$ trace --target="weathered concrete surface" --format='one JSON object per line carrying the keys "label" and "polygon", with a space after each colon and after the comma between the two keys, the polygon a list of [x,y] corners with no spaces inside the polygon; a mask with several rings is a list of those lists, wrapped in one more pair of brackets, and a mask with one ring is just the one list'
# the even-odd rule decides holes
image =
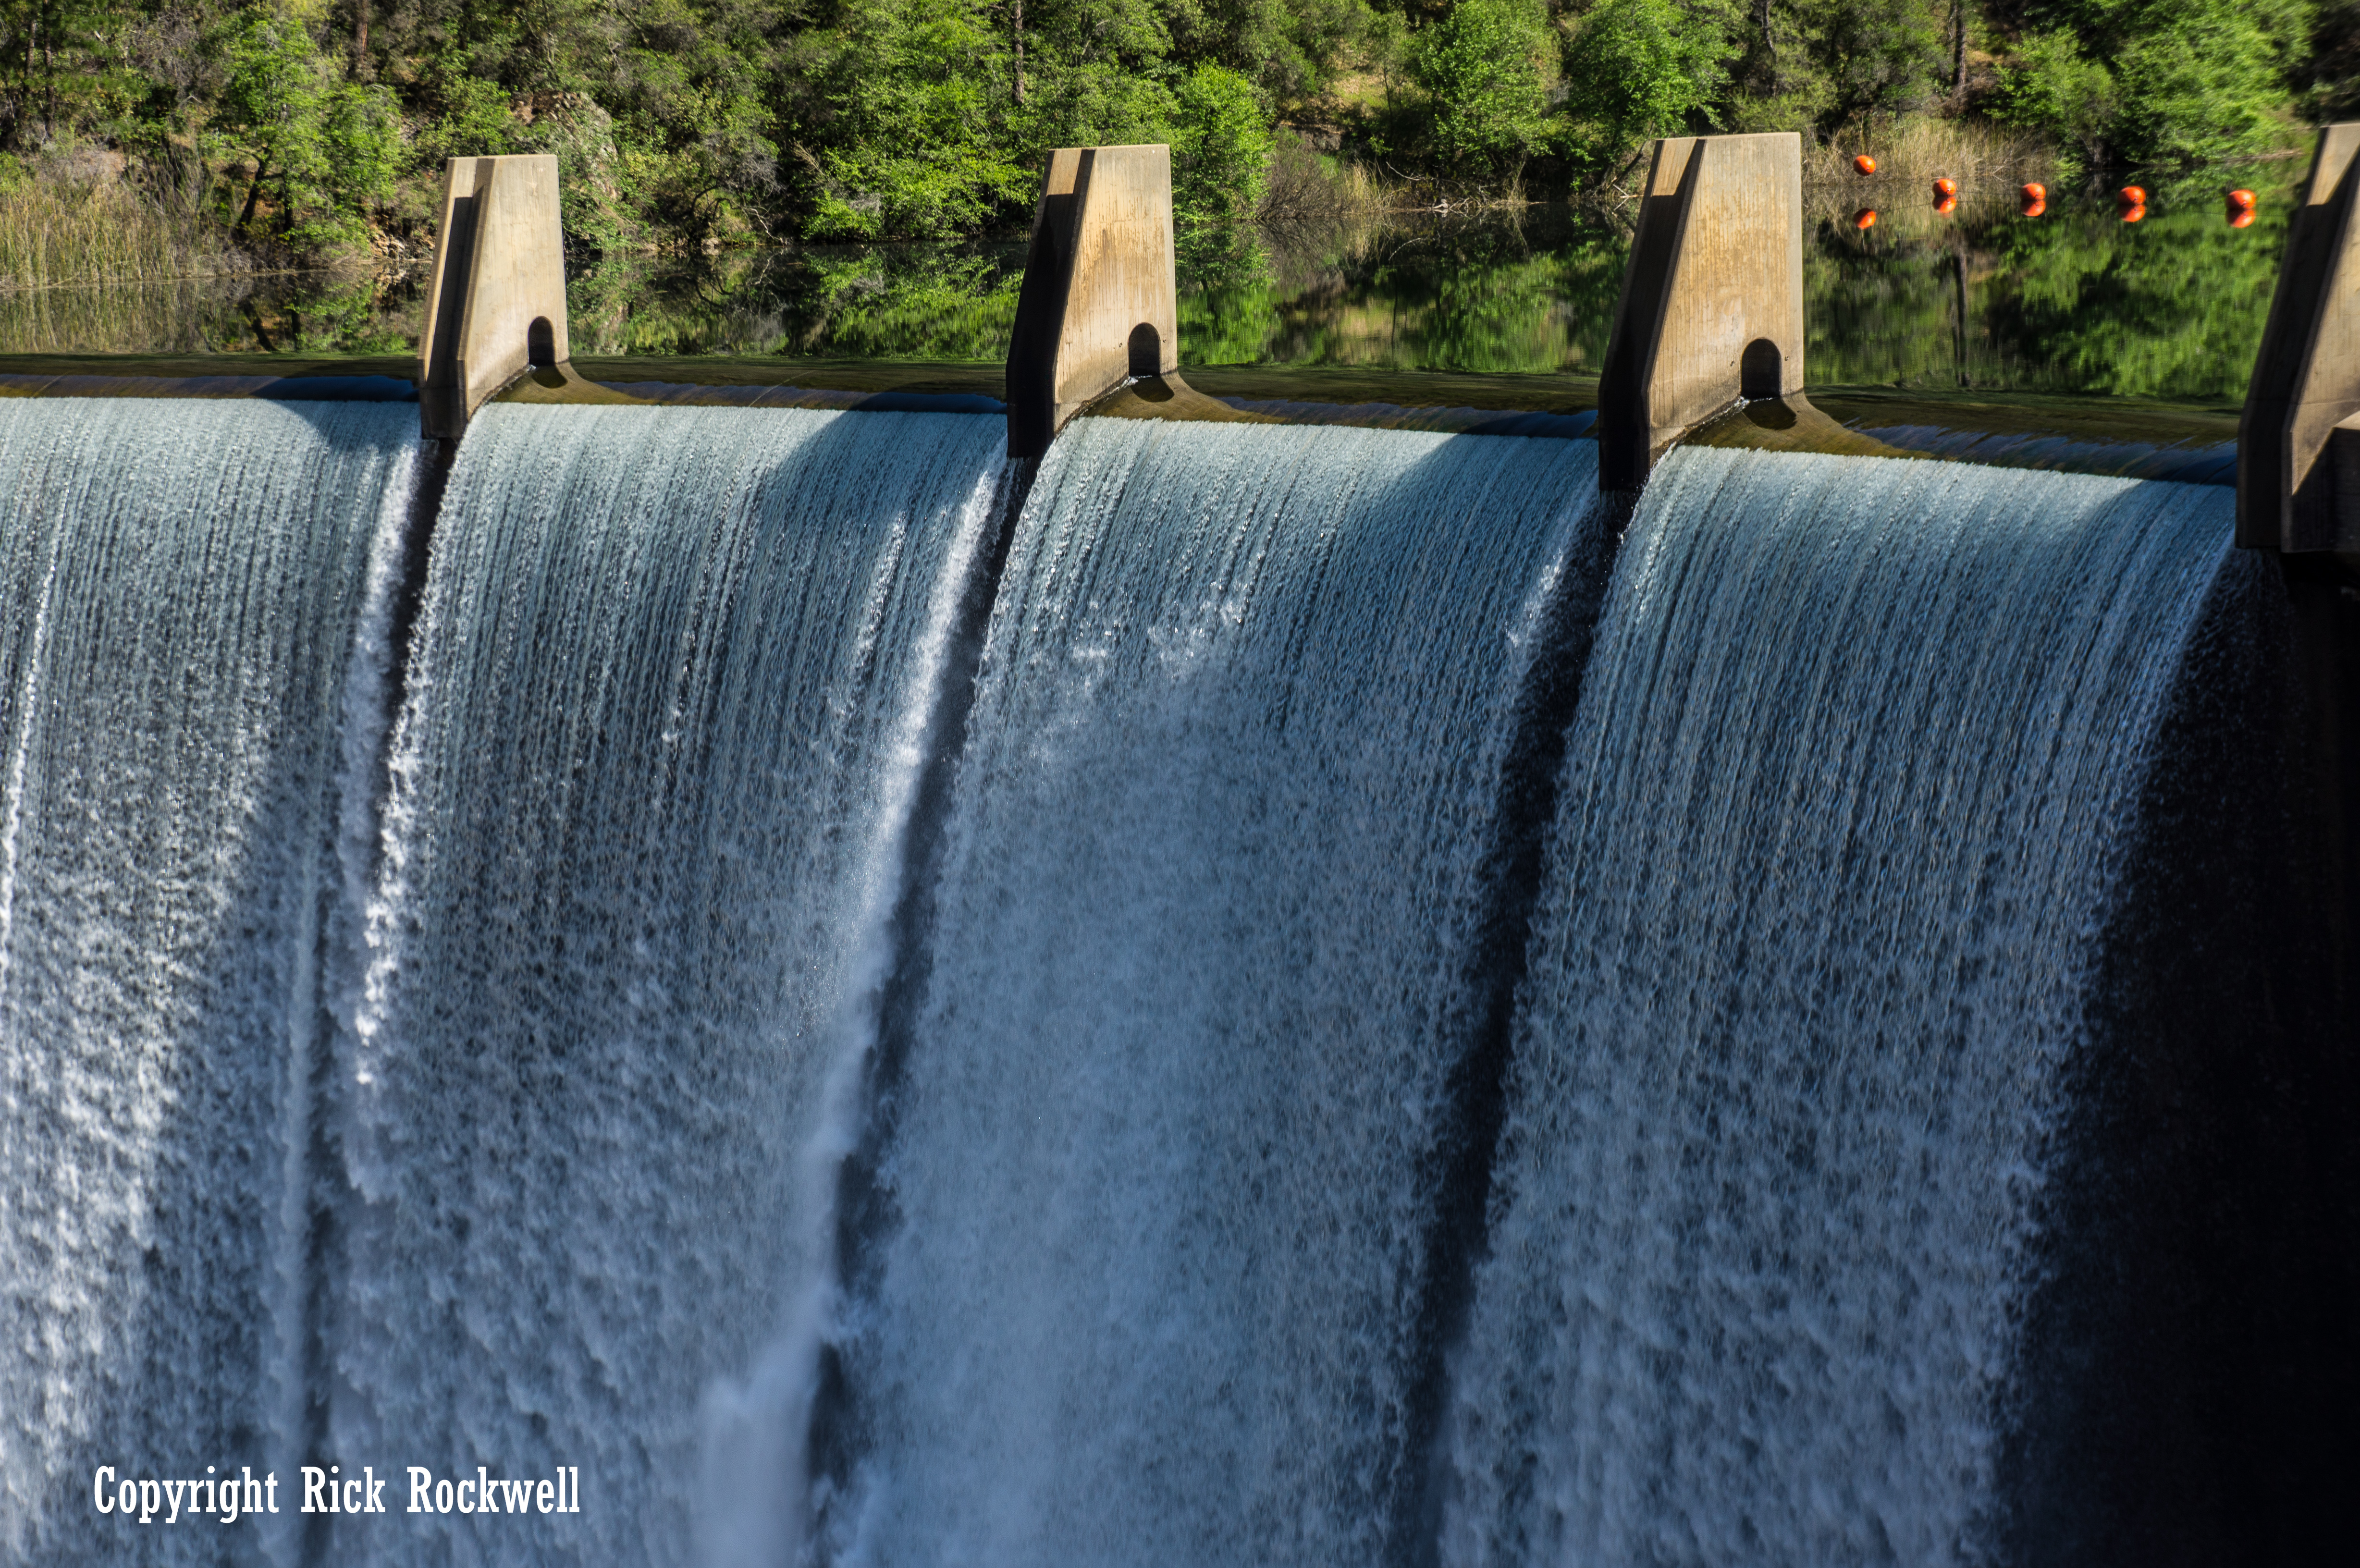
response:
{"label": "weathered concrete surface", "polygon": [[2326,460],[2334,505],[2339,551],[2348,555],[2360,549],[2360,414],[2337,424],[2330,432]]}
{"label": "weathered concrete surface", "polygon": [[1194,389],[1175,371],[1141,378],[1096,400],[1082,410],[1093,418],[1151,419],[1191,422],[1231,422],[1280,423],[1269,416],[1241,410]]}
{"label": "weathered concrete surface", "polygon": [[2236,541],[2240,546],[2294,553],[2360,550],[2360,512],[2339,506],[2333,465],[2322,462],[2332,430],[2360,414],[2360,123],[2344,123],[2322,130],[2302,201],[2290,219],[2281,269],[2240,425]]}
{"label": "weathered concrete surface", "polygon": [[1131,376],[1164,375],[1177,369],[1176,298],[1168,146],[1148,145],[1055,150],[1050,157],[1036,212],[1007,367],[1011,455],[1038,456],[1064,422]]}
{"label": "weathered concrete surface", "polygon": [[615,405],[643,404],[646,400],[583,376],[568,363],[547,366],[533,366],[494,396],[497,401],[543,405]]}
{"label": "weathered concrete surface", "polygon": [[570,357],[558,194],[558,163],[551,154],[447,159],[436,264],[429,289],[418,378],[424,434],[456,438],[479,406],[534,365],[563,365]]}
{"label": "weathered concrete surface", "polygon": [[1779,452],[1804,452],[1854,456],[1916,459],[1928,455],[1896,447],[1848,428],[1816,407],[1799,391],[1782,398],[1750,400],[1743,407],[1696,429],[1688,445]]}
{"label": "weathered concrete surface", "polygon": [[1793,132],[1667,139],[1655,143],[1600,389],[1601,487],[1609,491],[1636,490],[1661,452],[1683,432],[1746,397],[1783,397],[1801,392],[1804,366],[1799,136]]}

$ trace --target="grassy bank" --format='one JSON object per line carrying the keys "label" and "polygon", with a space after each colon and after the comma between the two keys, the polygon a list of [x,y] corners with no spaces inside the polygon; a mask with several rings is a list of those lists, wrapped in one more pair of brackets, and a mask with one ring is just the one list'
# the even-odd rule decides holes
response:
{"label": "grassy bank", "polygon": [[127,181],[115,177],[83,180],[21,177],[0,182],[0,292],[19,292],[130,281],[148,283],[214,277],[252,269],[254,263],[230,246],[218,228],[197,213],[178,213]]}
{"label": "grassy bank", "polygon": [[1853,159],[1864,154],[1875,159],[1877,180],[1904,180],[1925,184],[1939,177],[1953,179],[1962,185],[1997,181],[2057,183],[2062,166],[2055,142],[2044,133],[1975,119],[1923,114],[1910,115],[1826,138],[1806,137],[1803,175],[1806,185],[1858,184],[1860,180]]}

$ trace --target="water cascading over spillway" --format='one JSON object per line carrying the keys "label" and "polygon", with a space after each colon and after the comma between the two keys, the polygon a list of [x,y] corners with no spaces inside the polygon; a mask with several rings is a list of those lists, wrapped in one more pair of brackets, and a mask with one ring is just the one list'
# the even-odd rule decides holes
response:
{"label": "water cascading over spillway", "polygon": [[322,959],[341,943],[338,841],[372,787],[366,735],[381,724],[385,637],[419,449],[412,408],[349,403],[57,401],[0,403],[0,1559],[65,1563],[209,1560],[218,1541],[126,1530],[92,1508],[92,1470],[103,1464],[202,1476],[209,1464],[290,1469],[305,1441],[306,1306],[300,1290],[312,1197],[311,1103],[330,1048]]}
{"label": "water cascading over spillway", "polygon": [[[1620,542],[1589,441],[1081,418],[1032,471],[1004,462],[1000,419],[947,414],[491,405],[473,420],[442,486],[429,561],[404,561],[421,465],[409,405],[0,403],[0,1560],[55,1563],[1453,1564],[2165,1561],[2114,1545],[2168,1487],[2218,1515],[2213,1545],[2251,1533],[2211,1475],[2289,1402],[2212,1397],[2317,1329],[2223,1276],[2311,1249],[2336,1196],[2297,1150],[2240,1193],[2300,1077],[2268,1051],[2324,1036],[2321,996],[2299,994],[2317,889],[2261,918],[2306,853],[2283,585],[2230,543],[2226,491],[1961,466],[1691,450],[1666,458]],[[90,1508],[93,1466],[277,1469],[279,1518],[144,1530]],[[582,1515],[407,1513],[406,1465],[519,1479],[579,1467]],[[375,1465],[389,1515],[297,1516],[297,1465]]]}
{"label": "water cascading over spillway", "polygon": [[2007,1527],[2003,1453],[2027,1402],[2021,1338],[2043,1270],[2041,1233],[2083,1053],[2136,1045],[2092,1037],[2093,992],[2161,722],[2199,619],[2229,557],[2231,496],[2219,489],[1914,463],[1686,451],[1660,467],[1622,548],[1571,735],[1518,1031],[1489,1247],[1453,1396],[1446,1563],[1972,1563],[1993,1557]]}
{"label": "water cascading over spillway", "polygon": [[835,1336],[842,1390],[821,1421],[820,1549],[841,1563],[1371,1563],[1414,1530],[1453,1271],[1440,1219],[1461,1151],[1490,1130],[1463,1125],[1512,866],[1521,748],[1563,723],[1535,692],[1579,661],[1608,545],[1594,512],[1596,448],[1588,442],[1082,419],[1052,447],[1016,530],[946,817],[923,985],[870,1127],[869,1199],[849,1211],[847,1301]]}
{"label": "water cascading over spillway", "polygon": [[790,1546],[815,1291],[825,1285],[836,1116],[850,1116],[901,867],[901,841],[952,625],[1001,506],[999,421],[961,415],[492,407],[472,422],[445,493],[389,766],[383,866],[371,898],[359,989],[348,998],[351,1182],[330,1424],[337,1447],[465,1475],[486,1461],[512,1477],[574,1465],[599,1500],[577,1518],[340,1519],[337,1562],[685,1562],[694,1552],[773,1561]]}

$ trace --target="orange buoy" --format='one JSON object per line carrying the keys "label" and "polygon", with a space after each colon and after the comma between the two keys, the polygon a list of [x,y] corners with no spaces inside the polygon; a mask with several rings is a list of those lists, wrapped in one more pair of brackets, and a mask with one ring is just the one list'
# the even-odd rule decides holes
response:
{"label": "orange buoy", "polygon": [[2256,208],[2257,201],[2256,194],[2252,190],[2237,189],[2229,191],[2226,194],[2227,204],[2237,210],[2250,212]]}
{"label": "orange buoy", "polygon": [[2118,199],[2125,207],[2143,207],[2147,200],[2147,194],[2143,188],[2134,185],[2124,187],[2118,193]]}
{"label": "orange buoy", "polygon": [[2021,208],[2021,215],[2029,218],[2040,217],[2046,211],[2046,199],[2027,199]]}
{"label": "orange buoy", "polygon": [[1936,201],[1933,209],[1936,213],[1946,215],[1955,211],[1958,204],[1955,197],[1944,195]]}
{"label": "orange buoy", "polygon": [[1862,209],[1854,214],[1853,221],[1855,227],[1863,230],[1874,226],[1878,219],[1878,212],[1874,209]]}
{"label": "orange buoy", "polygon": [[2046,194],[2045,185],[2038,182],[2027,182],[2022,188],[2022,195],[2027,201],[2045,201]]}
{"label": "orange buoy", "polygon": [[2228,225],[2234,228],[2241,229],[2248,226],[2255,221],[2255,213],[2250,208],[2232,212],[2227,218]]}
{"label": "orange buoy", "polygon": [[1957,181],[1945,177],[1937,177],[1933,182],[1933,188],[1938,198],[1946,199],[1955,197],[1958,190]]}
{"label": "orange buoy", "polygon": [[2121,210],[2121,221],[2126,223],[2135,223],[2142,221],[2146,215],[2147,210],[2144,203],[2129,203]]}
{"label": "orange buoy", "polygon": [[1853,160],[1853,165],[1860,175],[1866,176],[1874,174],[1877,166],[1874,158],[1863,153],[1856,156]]}

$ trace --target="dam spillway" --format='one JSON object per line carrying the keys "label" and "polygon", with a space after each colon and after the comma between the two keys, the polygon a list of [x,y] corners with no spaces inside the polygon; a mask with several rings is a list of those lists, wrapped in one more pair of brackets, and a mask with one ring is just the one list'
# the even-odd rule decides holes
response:
{"label": "dam spillway", "polygon": [[1627,537],[1572,734],[1518,1034],[1493,1227],[1454,1409],[1447,1562],[1945,1562],[2092,1560],[2010,1538],[2002,1467],[2044,1391],[2027,1374],[2026,1335],[2056,1235],[2057,1161],[2091,1053],[2151,1051],[2157,1042],[2098,1015],[2108,928],[2120,919],[2164,717],[2208,606],[2256,588],[2259,564],[2228,552],[2232,496],[2219,488],[1696,450],[1666,461]]}
{"label": "dam spillway", "polygon": [[[2268,789],[2282,757],[2202,761],[2265,721],[2213,713],[2195,682],[2281,689],[2288,615],[2214,487],[1773,452],[1676,452],[1618,542],[1582,441],[1082,419],[1025,471],[989,416],[492,405],[459,445],[425,562],[400,560],[421,454],[401,405],[180,404],[168,437],[130,402],[47,400],[10,407],[6,971],[9,1554],[62,1562],[1485,1562],[2106,1559],[2027,1550],[2027,1519],[2070,1541],[2140,1497],[2136,1474],[2038,1475],[2125,1365],[2204,1397],[2219,1375],[2152,1347],[2222,1334],[2218,1257],[2131,1236],[2094,1193],[2185,1187],[2211,1147],[2107,1086],[2126,1073],[2239,1079],[2207,1046],[2232,1038],[2296,1073],[2337,1025],[2262,871],[2202,919],[2151,874],[2191,790]],[[527,1476],[581,1466],[582,1518],[268,1516],[206,1536],[129,1526],[88,1506],[92,1468],[336,1461]],[[2205,945],[2205,963],[2279,974],[2274,1023],[2158,1025],[2117,994]],[[2158,1437],[2131,1469],[2189,1478],[2183,1523],[2251,1498]],[[2267,1228],[2302,1173],[2235,1170],[2205,1200]],[[2295,1126],[2230,1094],[2211,1107],[2234,1132]],[[2303,1415],[2292,1393],[2228,1429]]]}
{"label": "dam spillway", "polygon": [[[416,635],[408,697],[390,743],[383,867],[369,894],[363,969],[350,1008],[348,1197],[339,1224],[345,1271],[329,1312],[348,1399],[328,1410],[335,1445],[357,1451],[383,1432],[451,1433],[430,1467],[465,1470],[471,1448],[600,1475],[614,1513],[560,1548],[659,1561],[689,1531],[708,1388],[750,1372],[824,1281],[831,1203],[823,1149],[850,1109],[840,1083],[865,1052],[905,826],[950,624],[995,514],[998,429],[976,417],[494,408],[476,418],[450,481]],[[406,1561],[425,1543],[349,1527],[333,1549],[344,1561]],[[524,1537],[487,1549],[508,1561],[559,1544]],[[448,1551],[469,1551],[473,1520],[458,1519]]]}
{"label": "dam spillway", "polygon": [[395,405],[209,403],[177,408],[168,423],[137,401],[20,401],[0,405],[0,483],[6,486],[0,616],[6,758],[0,847],[0,1552],[14,1561],[101,1561],[126,1549],[88,1509],[68,1506],[57,1478],[124,1452],[290,1467],[302,1442],[312,1380],[303,1337],[306,1222],[333,1033],[326,959],[351,947],[344,885],[355,848],[366,855],[387,634],[418,457],[413,411]]}
{"label": "dam spillway", "polygon": [[1604,554],[1589,443],[1086,419],[1053,447],[1016,528],[947,820],[926,983],[913,1018],[839,1347],[845,1386],[822,1541],[842,1562],[1104,1560],[1371,1562],[1397,1553],[1395,1499],[1423,1470],[1416,1387],[1433,1359],[1432,1279],[1467,1059],[1480,1049],[1498,866],[1539,659],[1564,657],[1592,613]]}

